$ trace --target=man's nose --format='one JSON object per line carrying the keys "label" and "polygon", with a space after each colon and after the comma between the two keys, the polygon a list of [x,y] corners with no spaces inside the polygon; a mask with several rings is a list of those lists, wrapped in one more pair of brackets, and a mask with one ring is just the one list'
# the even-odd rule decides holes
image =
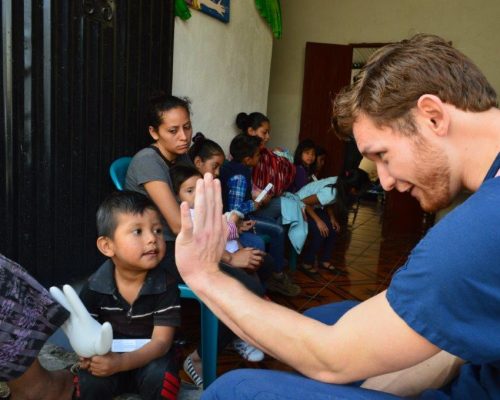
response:
{"label": "man's nose", "polygon": [[393,189],[394,187],[396,182],[394,178],[392,177],[384,166],[377,165],[377,171],[380,182],[382,186],[385,191],[389,191]]}

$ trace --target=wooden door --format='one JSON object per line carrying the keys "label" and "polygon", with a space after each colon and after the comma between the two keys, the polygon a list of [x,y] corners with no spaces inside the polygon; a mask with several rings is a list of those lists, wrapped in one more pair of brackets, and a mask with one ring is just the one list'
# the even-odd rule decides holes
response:
{"label": "wooden door", "polygon": [[301,117],[299,140],[310,138],[317,144],[325,148],[327,152],[327,157],[323,175],[328,176],[337,176],[342,170],[344,159],[345,142],[337,138],[331,131],[331,121],[332,101],[341,88],[350,84],[352,64],[352,46],[346,45],[306,42],[306,48]]}

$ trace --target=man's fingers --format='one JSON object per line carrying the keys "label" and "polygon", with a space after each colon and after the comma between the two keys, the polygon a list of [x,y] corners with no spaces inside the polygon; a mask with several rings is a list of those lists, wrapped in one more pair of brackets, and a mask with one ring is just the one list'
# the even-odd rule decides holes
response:
{"label": "man's fingers", "polygon": [[[214,223],[216,222],[215,215],[215,210],[214,201],[215,203],[214,183],[212,175],[210,173],[206,173],[204,176],[205,201],[205,227],[211,227],[215,229]],[[217,220],[218,223],[218,217]]]}
{"label": "man's fingers", "polygon": [[181,234],[182,232],[184,238],[188,240],[190,240],[192,236],[193,232],[193,223],[188,203],[186,202],[182,202],[180,207],[181,217]]}
{"label": "man's fingers", "polygon": [[196,183],[196,193],[194,205],[194,210],[193,233],[195,234],[201,229],[205,226],[206,212],[206,205],[205,180],[203,179],[199,179]]}

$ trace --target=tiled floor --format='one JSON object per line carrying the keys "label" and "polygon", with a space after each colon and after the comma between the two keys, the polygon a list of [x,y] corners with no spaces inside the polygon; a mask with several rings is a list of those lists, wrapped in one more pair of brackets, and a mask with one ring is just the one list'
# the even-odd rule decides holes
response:
{"label": "tiled floor", "polygon": [[[403,226],[399,226],[398,222],[384,217],[383,206],[380,202],[367,201],[361,203],[357,216],[353,225],[353,213],[350,214],[347,228],[338,237],[332,259],[334,265],[345,270],[348,274],[344,276],[322,271],[317,279],[312,279],[300,271],[291,272],[292,279],[302,287],[302,293],[293,299],[271,293],[272,300],[300,312],[314,306],[346,299],[364,300],[386,289],[395,270],[404,263],[409,253],[421,236],[423,232],[411,232]],[[226,350],[219,355],[218,374],[238,368],[290,369],[268,356],[260,363],[248,363],[235,354]],[[186,354],[194,347],[197,340],[198,318],[196,305],[188,304],[184,305],[183,322],[185,328],[183,333],[188,341],[185,348]],[[183,378],[190,380],[184,374]]]}

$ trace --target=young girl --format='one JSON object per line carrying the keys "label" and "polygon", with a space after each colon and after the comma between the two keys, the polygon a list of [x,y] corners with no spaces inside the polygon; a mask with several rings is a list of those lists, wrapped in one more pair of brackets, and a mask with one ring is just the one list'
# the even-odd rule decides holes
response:
{"label": "young girl", "polygon": [[[195,167],[188,165],[179,164],[171,168],[173,191],[180,202],[185,201],[189,204],[192,214],[194,213],[195,190],[197,180],[202,178],[202,173]],[[238,338],[224,325],[220,323],[219,330],[218,350],[222,350],[229,345],[241,355],[245,359],[249,361],[256,362],[260,361],[264,358],[264,354],[258,349]],[[254,274],[249,274],[242,269],[227,267],[221,264],[221,269],[238,280],[249,289],[255,293],[262,296],[264,292],[258,277]],[[197,349],[188,356],[184,362],[184,369],[193,382],[199,386],[203,386],[201,358]],[[226,250],[232,253],[236,252],[241,246],[235,238],[227,242]],[[265,261],[262,268],[267,269],[272,268]]]}
{"label": "young girl", "polygon": [[[300,268],[303,272],[310,276],[314,276],[318,275],[318,271],[314,266],[315,257],[318,255],[318,267],[336,273],[344,273],[335,267],[329,262],[332,255],[336,232],[340,231],[340,226],[336,220],[331,206],[321,207],[314,195],[304,199],[306,206],[306,212],[308,219],[309,239],[302,253],[303,257],[303,262]],[[316,146],[312,140],[307,139],[300,142],[294,154],[294,159],[297,173],[292,187],[294,192],[298,191],[308,183],[312,181],[315,170],[316,152]]]}

